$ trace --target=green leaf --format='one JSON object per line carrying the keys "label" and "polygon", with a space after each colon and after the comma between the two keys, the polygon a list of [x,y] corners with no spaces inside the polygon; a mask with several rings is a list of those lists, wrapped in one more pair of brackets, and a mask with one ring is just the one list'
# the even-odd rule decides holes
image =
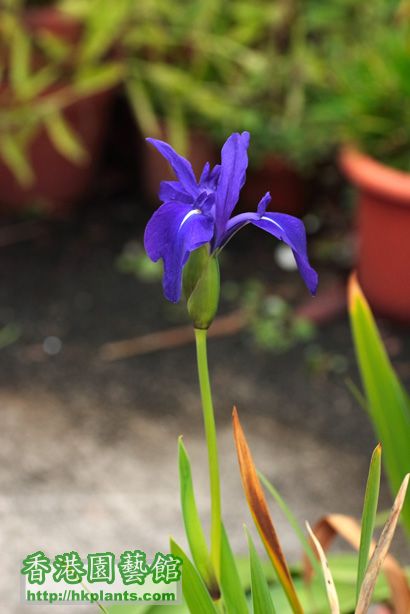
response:
{"label": "green leaf", "polygon": [[181,504],[186,534],[193,559],[197,569],[213,598],[219,599],[220,591],[206,541],[198,511],[195,499],[192,477],[190,461],[181,436],[178,443],[179,449],[179,466],[180,488]]}
{"label": "green leaf", "polygon": [[18,95],[23,95],[27,88],[27,81],[29,76],[30,62],[30,53],[31,49],[30,40],[26,33],[16,23],[13,33],[11,43],[10,78],[11,83],[14,90]]}
{"label": "green leaf", "polygon": [[339,600],[335,584],[325,553],[319,540],[311,528],[308,522],[306,524],[308,531],[317,551],[322,567],[322,574],[327,594],[331,614],[340,614],[340,609]]}
{"label": "green leaf", "polygon": [[14,323],[10,323],[0,328],[0,349],[6,348],[16,342],[19,338],[21,334],[21,330],[20,326]]}
{"label": "green leaf", "polygon": [[181,558],[183,562],[182,569],[182,588],[185,599],[191,614],[196,614],[200,612],[203,614],[217,614],[217,610],[202,579],[192,563],[178,544],[171,539],[170,544],[172,554]]}
{"label": "green leaf", "polygon": [[188,156],[189,141],[186,120],[181,102],[176,100],[168,100],[168,106],[165,115],[166,131],[170,143],[174,148],[177,151],[184,156]]}
{"label": "green leaf", "polygon": [[[46,66],[33,74],[27,79],[26,87],[24,89],[24,98],[34,106],[34,102],[32,99],[38,96],[50,87],[58,78],[58,72],[54,66]],[[35,101],[36,104],[39,101]]]}
{"label": "green leaf", "polygon": [[117,62],[112,62],[110,63],[106,63],[100,66],[95,66],[91,68],[87,67],[79,72],[73,85],[74,90],[77,95],[84,96],[104,91],[119,83],[124,74],[124,69],[123,65]]}
{"label": "green leaf", "polygon": [[221,585],[224,603],[226,607],[228,614],[248,614],[248,608],[243,587],[241,583],[236,563],[224,526],[222,528],[221,553]]}
{"label": "green leaf", "polygon": [[46,30],[42,30],[37,34],[36,41],[38,45],[48,57],[51,60],[56,63],[66,61],[72,51],[72,46],[61,37]]}
{"label": "green leaf", "polygon": [[148,93],[141,79],[133,75],[133,76],[129,78],[126,84],[127,95],[130,102],[135,116],[144,135],[156,136],[160,136],[160,128]]}
{"label": "green leaf", "polygon": [[375,449],[372,455],[366,489],[362,516],[360,546],[359,550],[358,569],[356,591],[356,598],[358,599],[368,564],[372,539],[375,525],[379,495],[381,471],[381,445],[379,444]]}
{"label": "green leaf", "polygon": [[[357,602],[355,614],[367,614],[380,572],[384,561],[388,553],[393,538],[406,496],[410,478],[410,474],[407,474],[404,479],[391,509],[390,514],[381,534],[368,565]],[[399,610],[398,603],[400,603],[400,609],[404,612],[409,612],[410,608],[410,591],[407,581],[401,588],[401,592],[399,595],[399,586],[395,587],[396,595],[392,594],[392,598],[395,602],[395,611]]]}
{"label": "green leaf", "polygon": [[322,573],[322,569],[316,557],[313,552],[310,544],[304,533],[302,528],[297,519],[287,504],[278,491],[260,471],[257,471],[262,483],[275,500],[291,526],[312,566],[320,576]]}
{"label": "green leaf", "polygon": [[270,593],[268,584],[265,577],[262,564],[251,537],[248,531],[246,531],[247,535],[250,555],[251,583],[253,610],[253,614],[275,614],[275,610]]}
{"label": "green leaf", "polygon": [[89,158],[87,150],[84,147],[79,137],[62,113],[53,113],[45,122],[45,128],[51,141],[58,152],[68,159],[77,164],[84,164]]}
{"label": "green leaf", "polygon": [[[373,316],[355,276],[352,276],[349,287],[349,309],[352,329],[358,362],[367,399],[368,412],[379,440],[383,447],[383,459],[392,492],[397,492],[404,478],[410,467],[410,406],[408,397],[393,369],[391,363],[384,347]],[[410,499],[408,495],[403,508],[403,521],[408,534],[410,536]]]}
{"label": "green leaf", "polygon": [[92,63],[97,61],[108,53],[120,36],[121,30],[133,6],[133,0],[99,0],[90,0],[86,23],[86,31],[79,52],[79,56],[82,62]]}
{"label": "green leaf", "polygon": [[[352,614],[355,609],[355,587],[357,575],[357,555],[350,553],[346,554],[329,555],[328,560],[331,572],[335,582],[342,614]],[[327,595],[323,588],[323,576],[315,576],[309,584],[304,581],[302,569],[296,569],[294,582],[305,613],[329,614],[329,605]],[[272,585],[270,591],[276,610],[282,614],[293,614],[280,586],[276,583]],[[377,583],[374,598],[375,603],[390,601],[390,588],[383,573]]]}
{"label": "green leaf", "polygon": [[304,614],[296,591],[293,580],[276,531],[271,518],[264,492],[257,474],[256,468],[240,422],[236,408],[234,408],[232,416],[235,442],[242,481],[246,497],[252,516],[268,555],[276,572],[279,581],[288,599],[294,614]]}
{"label": "green leaf", "polygon": [[34,181],[35,177],[27,157],[27,153],[25,147],[19,143],[18,139],[9,134],[2,134],[0,138],[0,153],[4,161],[13,173],[22,186],[29,187]]}

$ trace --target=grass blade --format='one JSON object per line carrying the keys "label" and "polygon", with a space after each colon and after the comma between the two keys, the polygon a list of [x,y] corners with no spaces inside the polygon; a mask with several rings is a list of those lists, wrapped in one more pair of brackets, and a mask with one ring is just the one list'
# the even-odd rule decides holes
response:
{"label": "grass blade", "polygon": [[[338,514],[332,514],[321,519],[314,527],[314,532],[320,541],[325,552],[331,545],[336,536],[340,536],[356,550],[359,550],[360,544],[360,540],[361,528],[357,520],[349,516]],[[387,554],[382,565],[383,571],[389,584],[391,599],[394,606],[394,610],[396,614],[409,614],[410,610],[410,588],[405,572],[400,566],[397,560],[392,555]],[[304,572],[305,580],[309,578],[311,571],[310,563],[305,557],[304,564]],[[376,546],[375,542],[372,542],[372,552]]]}
{"label": "grass blade", "polygon": [[185,553],[175,541],[171,537],[170,544],[172,554],[181,558],[183,562],[182,567],[182,588],[185,600],[189,609],[192,614],[196,614],[200,612],[204,614],[217,614],[218,611],[215,606],[200,575]]}
{"label": "grass blade", "polygon": [[[363,581],[356,609],[355,614],[363,614],[367,613],[372,597],[375,585],[383,563],[391,544],[404,503],[410,478],[410,474],[406,474],[395,500],[389,517],[386,523],[368,566],[366,574]],[[409,608],[410,604],[409,601],[404,607]]]}
{"label": "grass blade", "polygon": [[361,525],[361,532],[358,565],[358,571],[356,589],[356,599],[358,600],[361,588],[368,564],[371,546],[375,525],[379,495],[380,486],[382,449],[380,443],[375,449],[372,455],[366,488],[364,502]]}
{"label": "grass blade", "polygon": [[328,564],[327,559],[321,544],[308,523],[306,523],[308,532],[317,551],[322,567],[322,573],[325,583],[331,614],[340,614],[340,607],[337,593],[333,578]]}
{"label": "grass blade", "polygon": [[224,601],[228,614],[248,614],[248,607],[244,592],[240,579],[236,563],[224,526],[222,528],[221,553],[221,586]]}
{"label": "grass blade", "polygon": [[258,474],[262,483],[275,500],[285,516],[298,539],[302,547],[312,566],[317,573],[321,574],[322,572],[320,564],[319,564],[310,544],[304,533],[302,528],[294,514],[280,494],[279,492],[265,476],[258,471]]}
{"label": "grass blade", "polygon": [[58,152],[72,162],[79,165],[84,164],[88,161],[89,155],[82,142],[79,136],[61,112],[55,112],[48,117],[45,123],[45,127],[48,135],[51,141]]}
{"label": "grass blade", "polygon": [[251,585],[253,608],[253,614],[275,614],[275,609],[271,597],[268,584],[265,577],[262,564],[251,537],[248,531],[246,529],[250,555]]}
{"label": "grass blade", "polygon": [[267,552],[292,609],[295,614],[304,614],[285,558],[274,526],[270,516],[263,490],[255,468],[254,462],[237,414],[236,408],[233,410],[233,423],[234,435],[242,481],[248,504],[254,521]]}
{"label": "grass blade", "polygon": [[[410,406],[409,399],[394,371],[383,344],[371,311],[354,274],[349,281],[349,309],[352,329],[358,362],[366,395],[368,412],[373,424],[379,440],[383,446],[383,461],[389,480],[392,492],[397,492],[404,477],[410,469]],[[404,505],[402,519],[410,536],[410,498],[408,497]]]}
{"label": "grass blade", "polygon": [[180,487],[181,505],[186,534],[194,562],[198,571],[206,585],[213,599],[217,600],[220,596],[220,591],[214,570],[198,511],[195,499],[190,461],[181,436],[178,443],[179,451],[179,467]]}

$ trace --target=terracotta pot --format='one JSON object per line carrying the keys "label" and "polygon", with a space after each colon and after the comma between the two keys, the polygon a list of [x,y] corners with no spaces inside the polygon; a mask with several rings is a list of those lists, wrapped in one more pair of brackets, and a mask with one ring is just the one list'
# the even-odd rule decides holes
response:
{"label": "terracotta pot", "polygon": [[266,191],[270,191],[272,197],[272,201],[269,207],[272,211],[276,211],[299,216],[303,213],[307,191],[305,179],[286,161],[276,156],[269,156],[264,161],[262,165],[257,169],[250,168],[247,173],[247,181],[241,192],[240,207],[245,210],[254,211],[260,199]]}
{"label": "terracotta pot", "polygon": [[52,6],[50,7],[33,7],[25,9],[23,17],[23,21],[28,31],[34,33],[45,32],[58,37],[67,43],[75,43],[79,41],[83,30],[81,22],[67,14]]}
{"label": "terracotta pot", "polygon": [[[140,154],[142,158],[144,185],[144,192],[148,200],[157,205],[158,203],[158,192],[161,181],[166,180],[173,180],[175,177],[167,162],[157,151],[153,146],[143,141]],[[192,164],[195,175],[198,179],[205,165],[208,161],[212,165],[217,163],[215,148],[212,140],[203,133],[198,131],[192,131],[189,136],[188,151],[186,156]],[[167,132],[163,126],[161,133],[157,138],[168,141]]]}
{"label": "terracotta pot", "polygon": [[[71,52],[66,60],[65,64],[68,64],[76,52],[77,44],[80,40],[83,32],[83,26],[81,22],[54,7],[33,7],[22,10],[21,21],[28,36],[33,39],[38,35],[44,33],[50,34],[61,39],[65,43],[71,46]],[[34,44],[31,49],[31,66],[32,70],[38,70],[47,65],[47,58],[43,51]],[[5,44],[0,44],[0,60],[4,70],[5,80],[7,77],[10,51]]]}
{"label": "terracotta pot", "polygon": [[81,139],[88,153],[87,161],[80,165],[74,164],[58,153],[42,127],[29,148],[28,156],[35,178],[33,184],[27,187],[21,185],[0,157],[0,206],[3,211],[32,209],[41,210],[44,214],[65,215],[81,197],[83,197],[90,183],[97,165],[105,136],[108,116],[113,97],[113,91],[109,90],[80,100],[65,109],[64,116]]}
{"label": "terracotta pot", "polygon": [[392,169],[353,149],[347,148],[340,153],[340,164],[345,174],[358,189],[358,230],[359,238],[358,269],[360,281],[367,297],[374,308],[381,314],[405,322],[410,322],[410,174]]}
{"label": "terracotta pot", "polygon": [[[0,209],[5,210],[22,210],[30,208],[39,209],[46,214],[63,215],[83,196],[92,179],[106,133],[106,127],[109,110],[114,98],[114,88],[84,98],[73,103],[64,110],[64,116],[80,138],[89,155],[87,161],[80,165],[74,164],[57,152],[47,135],[45,129],[41,129],[32,142],[27,155],[35,177],[33,184],[27,187],[21,185],[0,158]],[[74,54],[81,37],[83,28],[80,22],[53,7],[39,7],[24,10],[23,21],[29,34],[44,32],[50,33],[60,38],[71,46]],[[41,52],[35,50],[32,57],[33,69],[38,70],[48,61]],[[52,86],[42,97],[68,86],[63,76],[60,81]],[[0,88],[3,104],[8,105],[7,70],[5,80]],[[70,58],[66,66],[69,70]]]}

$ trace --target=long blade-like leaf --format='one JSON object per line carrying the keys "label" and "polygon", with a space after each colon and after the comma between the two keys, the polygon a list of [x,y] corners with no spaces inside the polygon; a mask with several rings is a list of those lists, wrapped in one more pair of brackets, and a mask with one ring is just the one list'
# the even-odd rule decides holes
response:
{"label": "long blade-like leaf", "polygon": [[[333,514],[322,518],[314,527],[314,533],[318,538],[324,550],[328,550],[336,536],[340,536],[355,549],[359,551],[361,529],[359,523],[353,518],[348,516],[337,514]],[[410,610],[410,587],[404,571],[400,566],[398,562],[392,555],[388,554],[384,559],[382,567],[390,588],[392,601],[394,606],[394,610],[396,614],[409,614]],[[309,578],[311,571],[311,564],[305,556],[304,563],[304,574],[305,578]],[[375,547],[375,543],[372,541],[372,551]]]}
{"label": "long blade-like leaf", "polygon": [[309,523],[306,523],[307,529],[317,551],[321,563],[324,581],[325,583],[331,614],[340,614],[340,607],[337,593],[333,578],[328,564],[326,556],[320,542],[310,527]]}
{"label": "long blade-like leaf", "polygon": [[[349,281],[349,309],[352,329],[358,362],[366,394],[368,410],[379,440],[383,446],[383,460],[389,480],[392,492],[397,492],[404,477],[410,470],[410,406],[409,399],[394,371],[383,344],[371,311],[359,285],[355,275]],[[408,534],[410,534],[410,497],[408,497],[404,505],[402,517]]]}
{"label": "long blade-like leaf", "polygon": [[79,136],[67,120],[62,113],[56,112],[49,116],[45,122],[45,128],[51,141],[58,152],[69,160],[79,165],[87,162],[89,158],[88,153],[83,144]]}
{"label": "long blade-like leaf", "polygon": [[304,533],[302,528],[297,519],[279,492],[265,476],[258,471],[258,474],[262,483],[275,500],[284,514],[298,539],[305,553],[316,572],[321,574],[321,567],[316,558],[309,542]]}
{"label": "long blade-like leaf", "polygon": [[262,487],[258,477],[251,453],[241,426],[237,412],[234,407],[233,416],[233,429],[241,476],[246,497],[253,519],[269,556],[271,560],[281,585],[295,614],[302,614],[303,610],[296,592],[292,578],[270,515]]}
{"label": "long blade-like leaf", "polygon": [[403,481],[393,505],[390,515],[385,525],[381,535],[368,566],[362,585],[355,614],[366,614],[370,605],[375,585],[383,563],[391,544],[405,499],[410,478],[410,474],[407,474]]}
{"label": "long blade-like leaf", "polygon": [[251,585],[253,608],[253,614],[275,614],[275,609],[271,598],[267,581],[265,577],[262,564],[251,537],[248,531],[246,531],[247,535],[250,555]]}
{"label": "long blade-like leaf", "polygon": [[236,563],[224,526],[222,526],[221,555],[221,585],[223,598],[228,614],[248,614],[248,607],[244,591],[240,579]]}
{"label": "long blade-like leaf", "polygon": [[356,599],[358,599],[368,563],[375,524],[379,495],[381,471],[381,461],[382,449],[380,443],[375,449],[372,455],[366,488],[362,515],[361,530],[358,565],[358,570],[356,590]]}
{"label": "long blade-like leaf", "polygon": [[185,553],[175,541],[171,537],[170,544],[172,554],[181,558],[183,562],[182,567],[182,588],[185,600],[191,613],[192,614],[197,614],[200,612],[204,614],[217,614],[217,610],[211,598],[203,581],[194,566]]}
{"label": "long blade-like leaf", "polygon": [[190,462],[186,449],[183,443],[182,436],[179,439],[179,466],[180,488],[181,504],[186,534],[194,562],[198,571],[205,583],[212,597],[217,600],[220,596],[220,591],[211,560],[195,499],[192,477]]}

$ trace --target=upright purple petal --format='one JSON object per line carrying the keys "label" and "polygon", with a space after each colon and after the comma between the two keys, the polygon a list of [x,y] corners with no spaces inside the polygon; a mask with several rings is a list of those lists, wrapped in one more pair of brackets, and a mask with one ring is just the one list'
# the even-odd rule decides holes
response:
{"label": "upright purple petal", "polygon": [[227,140],[222,148],[221,157],[221,164],[219,180],[216,190],[216,213],[215,217],[216,227],[216,237],[215,241],[217,245],[224,232],[228,220],[239,199],[240,191],[245,182],[248,160],[247,151],[249,144],[250,136],[248,132],[232,134]]}
{"label": "upright purple petal", "polygon": [[265,214],[266,210],[272,199],[270,193],[271,192],[266,192],[259,202],[257,207],[257,211],[260,216]]}
{"label": "upright purple petal", "polygon": [[312,294],[316,293],[318,282],[318,276],[315,270],[311,266],[308,259],[307,251],[306,232],[302,221],[295,217],[286,214],[278,213],[265,213],[257,219],[250,220],[252,224],[266,231],[285,243],[291,248],[301,275],[306,285]]}
{"label": "upright purple petal", "polygon": [[163,258],[164,266],[163,287],[166,298],[175,303],[180,299],[182,283],[182,272],[190,253],[199,247],[209,242],[213,233],[213,222],[211,218],[202,214],[200,210],[193,208],[189,205],[173,201],[164,204],[155,212],[149,221],[145,230],[144,241],[145,250],[153,262]]}
{"label": "upright purple petal", "polygon": [[190,194],[186,192],[182,185],[179,181],[162,181],[160,184],[159,197],[162,202],[166,202],[175,200],[176,201],[188,204],[192,204],[194,199]]}
{"label": "upright purple petal", "polygon": [[150,138],[146,138],[147,142],[153,144],[156,148],[169,163],[178,179],[187,193],[194,197],[198,192],[197,184],[191,163],[180,155],[168,144],[160,140]]}
{"label": "upright purple petal", "polygon": [[200,178],[199,183],[200,187],[205,187],[209,190],[215,190],[219,179],[220,173],[220,165],[215,165],[212,169],[208,161],[205,165]]}
{"label": "upright purple petal", "polygon": [[211,167],[209,162],[206,162],[203,169],[200,177],[199,184],[200,184],[207,181],[210,174],[210,171]]}

